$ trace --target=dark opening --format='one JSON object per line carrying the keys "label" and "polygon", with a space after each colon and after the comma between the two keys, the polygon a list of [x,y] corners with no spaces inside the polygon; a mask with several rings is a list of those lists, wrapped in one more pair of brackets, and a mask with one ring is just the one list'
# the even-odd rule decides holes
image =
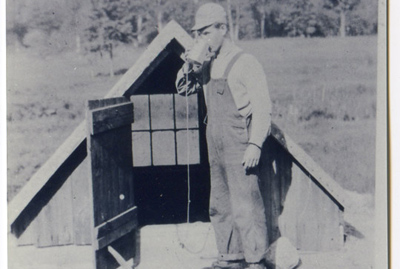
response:
{"label": "dark opening", "polygon": [[[158,56],[163,58],[152,71],[147,73],[146,77],[134,91],[131,99],[134,105],[134,122],[132,126],[134,190],[135,202],[138,207],[138,221],[141,226],[152,224],[173,224],[186,222],[188,211],[188,169],[189,167],[190,185],[189,222],[202,221],[210,221],[208,212],[210,185],[209,170],[205,132],[203,105],[204,107],[202,95],[190,97],[186,108],[186,97],[178,96],[176,92],[175,83],[176,75],[183,63],[179,56],[181,50],[176,42],[171,42],[168,48]],[[186,141],[190,141],[190,157],[186,157],[187,146]],[[189,123],[185,122],[187,114],[189,114]]]}
{"label": "dark opening", "polygon": [[[187,178],[186,166],[162,166],[158,167],[142,167],[134,168],[135,188],[135,200],[138,207],[138,211],[139,225],[160,224],[173,224],[186,222],[187,218]],[[192,165],[190,171],[190,183],[191,192],[190,215],[189,213],[190,222],[201,221],[209,221],[208,211],[209,199],[209,177],[208,166],[200,165]]]}

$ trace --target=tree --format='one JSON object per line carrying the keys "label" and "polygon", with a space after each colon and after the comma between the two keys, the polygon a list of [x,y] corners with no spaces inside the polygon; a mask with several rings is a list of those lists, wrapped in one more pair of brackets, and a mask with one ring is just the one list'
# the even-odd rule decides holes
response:
{"label": "tree", "polygon": [[75,49],[77,54],[79,54],[81,50],[81,31],[79,31],[79,27],[78,27],[81,22],[82,18],[82,12],[80,12],[82,5],[83,5],[81,1],[77,0],[70,0],[65,2],[66,7],[66,11],[70,12],[69,17],[69,28],[72,29],[75,35]]}
{"label": "tree", "polygon": [[195,13],[197,10],[198,4],[196,0],[169,0],[170,4],[168,10],[165,11],[166,13],[164,17],[166,21],[172,20],[172,19],[178,22],[185,30],[190,31],[191,27],[194,25],[194,21]]}
{"label": "tree", "polygon": [[86,29],[86,36],[89,42],[88,50],[92,52],[99,52],[102,57],[104,51],[109,55],[110,61],[110,75],[114,76],[113,57],[113,53],[114,47],[121,43],[128,43],[132,42],[134,37],[133,32],[134,14],[130,12],[132,7],[129,0],[102,0],[95,4],[91,15],[92,25]]}
{"label": "tree", "polygon": [[232,15],[232,5],[231,0],[227,0],[227,15],[228,23],[230,31],[230,35],[232,40],[235,40],[234,31]]}
{"label": "tree", "polygon": [[251,0],[250,5],[251,13],[258,26],[259,32],[258,36],[261,38],[277,36],[285,36],[285,9],[288,9],[288,0]]}
{"label": "tree", "polygon": [[[169,20],[174,19],[180,23],[188,30],[193,20],[195,8],[193,0],[157,0],[153,1],[143,0],[136,0],[131,3],[132,7],[131,10],[136,18],[135,28],[138,34],[137,36],[139,44],[146,42],[150,42],[153,37],[158,34]],[[145,35],[148,38],[144,38]]]}
{"label": "tree", "polygon": [[232,40],[238,40],[244,37],[249,39],[249,37],[254,38],[254,31],[255,25],[253,16],[250,11],[251,3],[246,1],[238,0],[220,0],[216,2],[226,7],[227,16],[228,22],[228,26],[230,31],[230,35]]}
{"label": "tree", "polygon": [[378,29],[378,1],[374,0],[363,0],[349,14],[349,18],[347,19],[346,34],[349,35],[367,35],[376,34]]}
{"label": "tree", "polygon": [[150,7],[149,12],[152,16],[156,23],[156,27],[158,33],[161,31],[164,25],[166,18],[170,14],[171,10],[176,3],[175,1],[167,0],[157,0],[149,2],[152,3],[149,7]]}
{"label": "tree", "polygon": [[24,41],[25,36],[28,35],[31,30],[38,30],[49,36],[60,30],[65,21],[65,14],[60,10],[63,10],[63,4],[61,0],[56,0],[48,2],[42,1],[23,1],[7,1],[7,28],[8,32],[13,34],[17,37],[17,41],[24,47],[28,47]]}
{"label": "tree", "polygon": [[325,0],[325,8],[336,11],[339,15],[339,30],[341,38],[346,36],[346,18],[347,14],[355,8],[360,2],[360,0]]}
{"label": "tree", "polygon": [[233,5],[234,7],[232,14],[233,14],[234,22],[234,28],[232,29],[233,35],[233,39],[238,41],[241,37],[241,32],[242,24],[245,24],[247,20],[246,21],[245,14],[244,14],[247,9],[248,11],[249,3],[239,0],[235,0]]}
{"label": "tree", "polygon": [[255,2],[255,7],[259,14],[260,26],[260,35],[261,39],[264,39],[265,37],[265,23],[267,15],[267,7],[268,1],[266,0],[259,0]]}
{"label": "tree", "polygon": [[134,19],[133,24],[133,34],[137,40],[137,44],[140,45],[146,42],[145,36],[149,33],[149,29],[153,27],[148,25],[151,20],[149,13],[150,8],[149,5],[149,1],[143,0],[138,0],[131,2],[131,4],[130,11],[133,16]]}

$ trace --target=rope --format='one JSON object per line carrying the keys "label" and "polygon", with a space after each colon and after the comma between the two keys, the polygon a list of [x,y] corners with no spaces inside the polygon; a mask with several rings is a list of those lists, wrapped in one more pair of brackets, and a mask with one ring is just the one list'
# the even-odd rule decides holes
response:
{"label": "rope", "polygon": [[188,73],[186,73],[186,86],[185,88],[186,94],[185,98],[186,102],[186,136],[187,142],[186,140],[187,156],[187,192],[188,190],[187,197],[187,224],[191,223],[190,222],[190,209],[191,197],[190,176],[190,164],[189,166],[190,158],[190,153],[189,132],[189,111],[188,90],[189,85],[188,80]]}
{"label": "rope", "polygon": [[[204,251],[204,250],[206,246],[211,229],[211,223],[208,228],[207,233],[205,237],[205,239],[202,245],[198,250],[194,250],[190,248],[188,248],[182,241],[179,232],[178,226],[176,226],[176,231],[178,238],[178,240],[180,247],[184,249],[188,252],[192,254],[198,254]],[[187,234],[187,230],[185,236],[185,238]]]}
{"label": "rope", "polygon": [[[191,202],[190,171],[190,148],[189,137],[190,139],[189,132],[189,106],[188,95],[189,85],[188,72],[185,74],[186,78],[186,83],[185,88],[186,96],[185,94],[186,108],[186,137],[187,159],[186,157],[187,163],[187,215],[186,224],[189,225],[190,223],[190,206]],[[207,232],[203,245],[197,250],[193,250],[189,248],[185,245],[181,239],[178,228],[178,226],[176,226],[176,230],[179,244],[181,247],[187,251],[192,254],[198,254],[202,252],[205,248],[211,228],[211,225],[210,225]],[[185,234],[186,238],[187,234]]]}

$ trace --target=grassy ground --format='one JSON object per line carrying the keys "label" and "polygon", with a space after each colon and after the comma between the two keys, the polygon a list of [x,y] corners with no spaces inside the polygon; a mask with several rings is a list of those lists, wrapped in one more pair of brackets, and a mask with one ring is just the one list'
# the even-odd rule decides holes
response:
{"label": "grassy ground", "polygon": [[[16,51],[10,47],[7,56],[7,106],[8,152],[8,199],[10,200],[39,167],[43,164],[84,118],[86,100],[103,97],[119,78],[99,75],[108,71],[107,62],[95,57],[82,57],[70,52],[57,55],[44,55],[32,50],[22,50]],[[121,49],[120,53],[121,57],[116,59],[116,70],[132,65],[139,55],[139,51],[132,50],[125,54]],[[121,55],[131,55],[131,57],[125,57]]]}
{"label": "grassy ground", "polygon": [[294,39],[290,40],[273,39],[262,42],[247,42],[242,44],[247,50],[257,55],[259,60],[263,63],[269,82],[271,97],[274,103],[273,118],[282,129],[298,143],[331,175],[344,187],[353,191],[374,193],[374,168],[376,97],[376,38],[372,37],[367,38],[325,39]]}

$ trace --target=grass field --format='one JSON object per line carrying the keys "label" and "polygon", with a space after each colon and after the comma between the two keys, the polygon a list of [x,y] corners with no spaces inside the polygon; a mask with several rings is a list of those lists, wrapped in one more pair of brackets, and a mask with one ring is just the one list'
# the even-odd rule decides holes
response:
{"label": "grass field", "polygon": [[366,38],[326,39],[298,39],[286,40],[278,39],[266,40],[264,44],[252,43],[242,43],[246,49],[258,55],[258,59],[263,63],[269,81],[271,97],[274,104],[273,119],[296,141],[330,174],[345,188],[356,191],[374,193],[374,168],[376,97],[376,38],[371,37]]}
{"label": "grass field", "polygon": [[[376,37],[372,37],[360,37],[313,39],[269,39],[261,41],[240,42],[239,45],[256,56],[263,65],[268,79],[270,95],[273,102],[273,120],[290,136],[297,142],[336,180],[346,189],[363,193],[374,193],[374,168],[376,96]],[[87,99],[103,97],[119,78],[106,76],[97,74],[107,74],[108,68],[107,59],[101,59],[91,55],[82,56],[71,52],[56,54],[46,54],[44,49],[17,49],[9,46],[7,53],[7,101],[8,155],[8,200],[10,200],[73,130],[84,119],[84,104]],[[120,47],[115,54],[115,70],[129,68],[144,50],[131,47]]]}

